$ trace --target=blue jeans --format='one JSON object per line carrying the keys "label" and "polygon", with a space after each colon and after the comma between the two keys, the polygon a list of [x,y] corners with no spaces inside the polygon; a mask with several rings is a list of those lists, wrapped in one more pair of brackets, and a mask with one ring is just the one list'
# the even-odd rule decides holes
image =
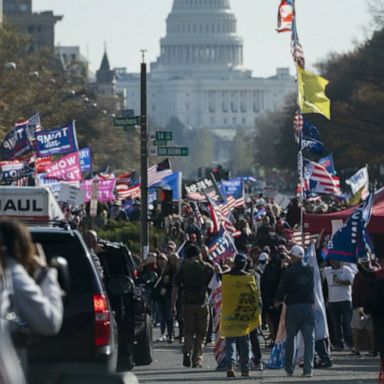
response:
{"label": "blue jeans", "polygon": [[350,301],[342,301],[338,302],[330,302],[328,308],[331,319],[334,332],[334,347],[340,349],[344,348],[343,338],[345,343],[348,347],[352,347],[352,334],[351,323],[353,310],[352,305]]}
{"label": "blue jeans", "polygon": [[286,373],[292,374],[295,366],[295,355],[296,350],[295,341],[295,337],[299,331],[301,331],[304,339],[304,366],[303,370],[304,374],[311,373],[313,368],[314,352],[315,340],[314,336],[315,322],[315,316],[314,309],[312,304],[296,304],[287,306],[285,322],[287,337],[286,344],[285,367]]}
{"label": "blue jeans", "polygon": [[236,365],[236,360],[237,354],[236,356],[237,347],[238,345],[238,350],[240,361],[240,367],[242,372],[246,372],[249,371],[249,362],[250,342],[249,335],[244,336],[236,337],[226,337],[225,339],[226,355],[226,359],[228,363],[228,369],[235,369]]}

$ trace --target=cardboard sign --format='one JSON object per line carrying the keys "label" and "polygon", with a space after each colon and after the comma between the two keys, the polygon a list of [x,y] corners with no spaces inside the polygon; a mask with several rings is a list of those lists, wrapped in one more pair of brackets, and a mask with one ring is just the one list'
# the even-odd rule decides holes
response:
{"label": "cardboard sign", "polygon": [[255,277],[251,275],[234,275],[224,274],[222,281],[222,312],[220,328],[220,334],[224,337],[235,337],[244,336],[248,334],[253,330],[260,326],[261,322],[259,295]]}
{"label": "cardboard sign", "polygon": [[73,207],[79,207],[84,203],[85,191],[81,189],[71,185],[67,184],[61,184],[60,192],[59,193],[58,197],[58,201],[62,201],[67,203]]}

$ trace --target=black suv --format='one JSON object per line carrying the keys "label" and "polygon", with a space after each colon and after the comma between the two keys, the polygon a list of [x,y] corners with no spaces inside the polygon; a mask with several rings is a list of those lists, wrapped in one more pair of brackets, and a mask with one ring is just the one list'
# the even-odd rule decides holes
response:
{"label": "black suv", "polygon": [[48,261],[56,256],[60,256],[67,260],[69,275],[69,290],[64,301],[64,319],[62,327],[58,335],[50,337],[33,336],[28,349],[28,357],[31,372],[38,372],[46,366],[53,367],[68,363],[91,363],[96,366],[106,368],[111,371],[116,370],[117,360],[117,326],[111,311],[110,304],[103,285],[92,261],[88,250],[80,233],[75,230],[51,227],[32,227],[30,229],[34,242],[42,245]]}
{"label": "black suv", "polygon": [[134,261],[130,252],[124,244],[120,243],[105,241],[99,239],[98,243],[99,247],[98,255],[104,271],[106,287],[109,299],[118,325],[119,343],[119,349],[118,370],[128,370],[132,369],[133,365],[149,365],[152,361],[152,354],[153,350],[152,337],[152,323],[149,309],[146,302],[143,288],[137,283],[136,276],[136,267]]}

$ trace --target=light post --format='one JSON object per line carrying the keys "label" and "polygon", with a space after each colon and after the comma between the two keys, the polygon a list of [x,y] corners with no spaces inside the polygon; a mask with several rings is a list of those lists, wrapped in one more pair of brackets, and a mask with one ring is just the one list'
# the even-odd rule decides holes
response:
{"label": "light post", "polygon": [[141,77],[141,100],[140,143],[141,174],[141,209],[140,232],[140,248],[143,259],[147,258],[149,251],[149,236],[148,213],[148,138],[147,115],[147,70],[145,60],[145,50],[142,50]]}

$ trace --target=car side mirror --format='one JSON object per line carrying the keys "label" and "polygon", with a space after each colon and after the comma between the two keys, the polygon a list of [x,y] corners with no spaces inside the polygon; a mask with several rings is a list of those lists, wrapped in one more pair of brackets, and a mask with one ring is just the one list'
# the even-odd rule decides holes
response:
{"label": "car side mirror", "polygon": [[107,282],[107,287],[110,292],[115,295],[125,295],[133,292],[135,284],[134,283],[133,279],[129,277],[121,275],[114,275],[109,278]]}
{"label": "car side mirror", "polygon": [[58,273],[58,281],[63,292],[63,301],[66,302],[71,289],[70,273],[69,272],[68,263],[66,259],[60,256],[55,256],[51,258],[49,263],[50,267],[57,269]]}

